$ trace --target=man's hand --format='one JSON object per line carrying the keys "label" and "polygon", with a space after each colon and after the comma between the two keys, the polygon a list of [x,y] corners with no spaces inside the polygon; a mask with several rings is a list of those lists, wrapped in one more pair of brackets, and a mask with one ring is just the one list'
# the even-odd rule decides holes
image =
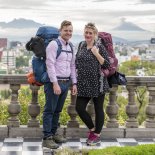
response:
{"label": "man's hand", "polygon": [[71,90],[72,95],[76,95],[77,93],[77,86],[75,85],[72,86],[72,92]]}
{"label": "man's hand", "polygon": [[53,82],[53,86],[54,94],[59,95],[61,94],[61,89],[58,83],[57,82]]}

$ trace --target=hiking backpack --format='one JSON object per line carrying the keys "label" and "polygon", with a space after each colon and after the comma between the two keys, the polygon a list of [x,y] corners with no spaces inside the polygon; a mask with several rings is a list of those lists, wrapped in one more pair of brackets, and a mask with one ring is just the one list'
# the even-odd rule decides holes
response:
{"label": "hiking backpack", "polygon": [[108,54],[110,63],[110,67],[106,69],[101,69],[101,70],[103,73],[105,77],[109,77],[115,73],[117,69],[118,65],[118,60],[115,55],[113,48],[113,44],[111,34],[104,32],[99,32],[98,35],[98,41],[100,45],[100,43],[103,44]]}
{"label": "hiking backpack", "polygon": [[[31,72],[27,75],[28,83],[31,84],[41,86],[45,83],[48,82],[50,82],[50,80],[47,73],[46,68],[46,62],[45,64],[46,58],[46,48],[50,41],[55,40],[57,43],[58,47],[56,59],[58,58],[61,53],[62,49],[62,47],[61,43],[58,38],[59,34],[59,33],[58,29],[53,27],[44,26],[39,28],[36,34],[36,36],[31,38],[30,41],[28,41],[26,45],[26,49],[29,51],[31,51],[35,54],[34,55],[32,59],[32,68],[33,72]],[[70,42],[69,44],[70,46],[73,53],[73,47]]]}
{"label": "hiking backpack", "polygon": [[125,74],[123,74],[117,71],[118,64],[118,60],[115,55],[113,48],[113,46],[111,34],[104,32],[99,32],[98,37],[98,42],[104,45],[108,54],[110,62],[110,67],[106,69],[102,69],[101,67],[101,71],[106,78],[107,76],[107,80],[110,88],[112,88],[112,85],[126,85],[127,83],[127,78],[126,80]]}

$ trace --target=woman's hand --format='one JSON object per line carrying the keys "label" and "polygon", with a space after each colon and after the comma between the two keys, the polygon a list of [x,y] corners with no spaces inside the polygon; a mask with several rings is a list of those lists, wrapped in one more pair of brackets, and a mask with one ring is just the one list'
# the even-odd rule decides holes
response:
{"label": "woman's hand", "polygon": [[91,50],[94,55],[102,66],[104,62],[104,58],[100,55],[99,50],[100,49],[95,46],[93,46],[93,48]]}
{"label": "woman's hand", "polygon": [[94,55],[97,56],[99,53],[99,48],[98,48],[95,46],[93,46],[91,50]]}
{"label": "woman's hand", "polygon": [[77,93],[77,86],[75,85],[73,85],[71,91],[72,95],[76,95]]}

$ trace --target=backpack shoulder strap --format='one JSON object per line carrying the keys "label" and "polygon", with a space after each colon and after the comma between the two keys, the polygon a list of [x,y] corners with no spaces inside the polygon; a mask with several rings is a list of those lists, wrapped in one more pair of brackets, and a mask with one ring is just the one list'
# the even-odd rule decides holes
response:
{"label": "backpack shoulder strap", "polygon": [[77,53],[80,51],[85,42],[86,41],[81,41],[78,46],[78,48]]}
{"label": "backpack shoulder strap", "polygon": [[[62,49],[62,45],[59,39],[55,39],[55,40],[57,43],[58,47],[56,59],[58,58],[61,53]],[[70,41],[69,44],[69,45],[71,49],[72,55],[73,53],[73,45]]]}
{"label": "backpack shoulder strap", "polygon": [[59,39],[55,39],[55,40],[57,43],[58,47],[56,59],[58,58],[61,53],[62,49],[62,45]]}
{"label": "backpack shoulder strap", "polygon": [[69,44],[69,45],[71,49],[72,55],[73,53],[73,45],[70,41]]}

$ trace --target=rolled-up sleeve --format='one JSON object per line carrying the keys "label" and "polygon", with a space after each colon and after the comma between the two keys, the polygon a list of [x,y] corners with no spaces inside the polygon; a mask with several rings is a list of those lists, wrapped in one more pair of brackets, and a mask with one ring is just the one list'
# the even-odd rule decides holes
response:
{"label": "rolled-up sleeve", "polygon": [[56,72],[55,68],[56,58],[58,46],[56,42],[55,41],[51,41],[47,47],[46,50],[46,60],[47,72],[51,82],[57,82]]}

